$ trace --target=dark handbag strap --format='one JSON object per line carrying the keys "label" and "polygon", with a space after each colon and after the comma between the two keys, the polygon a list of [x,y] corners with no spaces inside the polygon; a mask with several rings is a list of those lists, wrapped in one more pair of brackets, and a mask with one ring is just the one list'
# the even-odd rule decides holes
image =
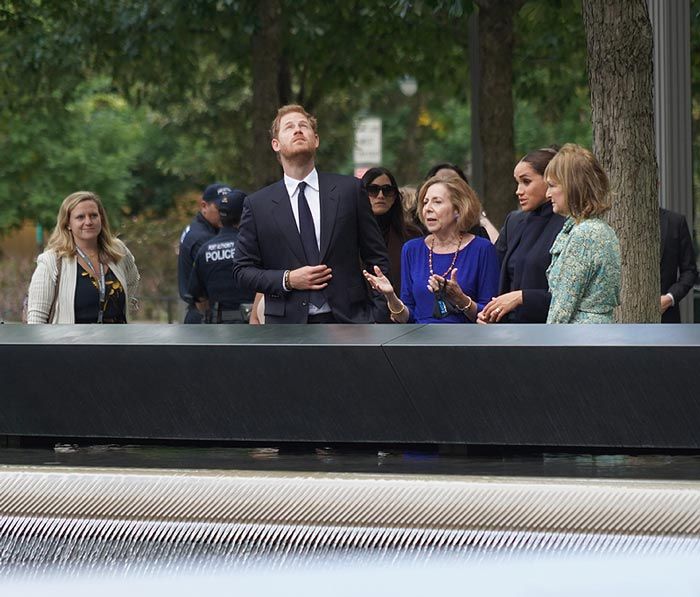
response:
{"label": "dark handbag strap", "polygon": [[52,323],[53,317],[55,313],[56,304],[59,291],[60,287],[61,274],[62,264],[62,257],[59,255],[56,260],[57,270],[57,274],[53,298],[48,317],[47,323]]}

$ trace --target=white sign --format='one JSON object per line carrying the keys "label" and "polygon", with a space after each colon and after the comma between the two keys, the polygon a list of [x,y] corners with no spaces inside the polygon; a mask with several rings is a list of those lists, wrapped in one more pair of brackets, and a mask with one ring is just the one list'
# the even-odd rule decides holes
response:
{"label": "white sign", "polygon": [[355,141],[353,155],[353,160],[356,165],[363,164],[380,165],[382,160],[382,122],[381,118],[375,117],[358,118],[355,123]]}

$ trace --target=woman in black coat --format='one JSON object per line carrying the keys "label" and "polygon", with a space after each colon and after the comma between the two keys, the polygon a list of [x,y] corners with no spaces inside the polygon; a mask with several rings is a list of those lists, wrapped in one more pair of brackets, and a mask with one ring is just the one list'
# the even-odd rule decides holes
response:
{"label": "woman in black coat", "polygon": [[550,249],[566,218],[552,212],[552,203],[545,196],[547,185],[543,175],[547,165],[559,148],[549,147],[530,152],[519,161],[514,170],[514,175],[517,185],[516,195],[521,208],[508,215],[495,245],[501,262],[499,285],[499,296],[491,300],[479,315],[479,323],[546,323],[551,298],[545,273],[551,262]]}

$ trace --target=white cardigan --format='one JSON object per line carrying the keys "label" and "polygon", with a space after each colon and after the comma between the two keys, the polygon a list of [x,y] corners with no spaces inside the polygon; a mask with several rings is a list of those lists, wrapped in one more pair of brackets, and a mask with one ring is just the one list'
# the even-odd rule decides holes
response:
{"label": "white cardigan", "polygon": [[[28,324],[47,323],[49,313],[54,296],[58,271],[57,264],[57,254],[52,250],[48,250],[37,257],[37,265],[30,283],[28,295],[27,320]],[[50,323],[56,323],[75,324],[74,304],[77,275],[77,261],[76,256],[61,258],[61,276],[53,319]],[[118,263],[108,262],[109,266],[125,290],[125,294],[127,315],[131,302],[131,298],[135,296],[140,276],[133,256],[122,242],[121,244],[126,254]]]}

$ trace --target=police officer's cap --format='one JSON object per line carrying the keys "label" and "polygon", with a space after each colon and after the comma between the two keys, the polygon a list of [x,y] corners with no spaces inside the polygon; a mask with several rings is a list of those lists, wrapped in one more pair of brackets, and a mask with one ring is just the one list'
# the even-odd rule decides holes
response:
{"label": "police officer's cap", "polygon": [[204,191],[202,199],[208,203],[214,202],[219,200],[221,196],[232,191],[232,189],[229,185],[217,182],[208,186]]}
{"label": "police officer's cap", "polygon": [[225,218],[237,220],[241,217],[244,201],[247,195],[242,190],[234,189],[221,195],[218,203],[219,213],[222,218]]}

